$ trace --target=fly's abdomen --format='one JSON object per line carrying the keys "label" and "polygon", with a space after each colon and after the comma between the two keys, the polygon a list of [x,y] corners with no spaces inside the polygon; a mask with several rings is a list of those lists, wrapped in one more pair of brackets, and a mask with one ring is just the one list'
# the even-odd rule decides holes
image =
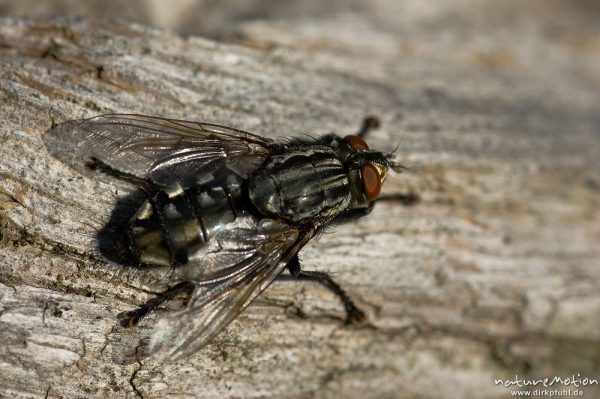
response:
{"label": "fly's abdomen", "polygon": [[193,255],[202,248],[212,235],[223,226],[235,220],[236,212],[234,205],[235,196],[239,195],[238,182],[217,185],[214,180],[210,183],[184,190],[176,183],[169,187],[159,191],[152,197],[144,201],[129,223],[128,230],[131,250],[141,263],[163,266],[180,265],[186,264]]}
{"label": "fly's abdomen", "polygon": [[331,149],[324,147],[314,147],[303,151],[296,151],[281,155],[274,156],[257,172],[251,178],[249,184],[249,198],[253,205],[262,213],[267,216],[281,218],[295,222],[317,217],[328,217],[346,208],[350,200],[348,180],[344,166]]}

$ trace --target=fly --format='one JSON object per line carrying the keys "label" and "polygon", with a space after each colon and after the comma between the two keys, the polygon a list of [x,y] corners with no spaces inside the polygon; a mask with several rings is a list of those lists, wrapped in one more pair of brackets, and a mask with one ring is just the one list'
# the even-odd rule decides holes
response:
{"label": "fly", "polygon": [[120,245],[133,264],[173,268],[178,283],[134,310],[119,315],[122,326],[134,326],[146,315],[168,300],[185,293],[190,298],[183,309],[168,312],[158,320],[151,338],[149,350],[166,360],[175,360],[190,355],[203,347],[224,328],[286,269],[298,279],[318,282],[333,292],[343,303],[349,322],[363,323],[366,315],[327,273],[302,270],[298,253],[311,239],[329,225],[366,215],[371,212],[389,170],[400,171],[403,167],[392,160],[393,154],[370,150],[363,137],[379,124],[376,118],[367,118],[357,134],[343,137],[331,134],[318,138],[277,141],[226,126],[130,114],[108,114],[84,120],[67,121],[52,128],[44,138],[46,145],[58,158],[74,163],[92,159],[99,168],[135,183],[144,190],[145,198],[137,210],[122,226],[123,235]]}

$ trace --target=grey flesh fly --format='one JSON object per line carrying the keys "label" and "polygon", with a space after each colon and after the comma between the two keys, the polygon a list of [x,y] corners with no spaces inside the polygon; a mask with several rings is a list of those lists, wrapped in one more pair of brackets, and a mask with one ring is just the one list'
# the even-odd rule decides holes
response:
{"label": "grey flesh fly", "polygon": [[226,126],[131,114],[109,114],[82,120],[72,120],[54,126],[44,137],[45,144],[57,158],[72,164],[92,166],[138,185],[143,193],[142,199],[124,220],[108,222],[111,228],[103,230],[116,236],[100,243],[102,253],[107,257],[130,265],[172,268],[174,286],[133,310],[119,315],[121,326],[134,326],[145,316],[166,301],[182,294],[188,294],[187,304],[179,310],[164,312],[157,322],[150,339],[148,352],[166,361],[177,360],[198,351],[222,330],[268,286],[285,268],[298,279],[317,281],[341,298],[349,322],[362,323],[366,317],[345,292],[327,273],[302,270],[297,252],[328,225],[367,215],[373,208],[388,170],[400,171],[403,167],[393,160],[393,154],[370,150],[363,138],[368,131],[379,126],[376,118],[366,118],[358,134],[342,137],[332,133],[318,138],[306,138],[277,141]]}

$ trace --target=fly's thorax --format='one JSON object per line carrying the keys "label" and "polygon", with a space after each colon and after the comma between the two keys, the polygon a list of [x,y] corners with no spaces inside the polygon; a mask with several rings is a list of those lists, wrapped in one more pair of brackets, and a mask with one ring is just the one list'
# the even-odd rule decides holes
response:
{"label": "fly's thorax", "polygon": [[273,156],[250,178],[248,186],[248,196],[254,207],[267,217],[280,218],[296,223],[312,219],[328,219],[334,217],[346,209],[351,200],[349,182],[345,167],[331,148],[327,146],[314,146],[301,150],[292,151],[282,154]]}

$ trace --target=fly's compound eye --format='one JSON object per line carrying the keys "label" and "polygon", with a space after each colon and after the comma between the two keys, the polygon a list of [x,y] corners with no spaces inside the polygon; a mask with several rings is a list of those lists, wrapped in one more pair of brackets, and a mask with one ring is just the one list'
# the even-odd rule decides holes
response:
{"label": "fly's compound eye", "polygon": [[369,150],[369,148],[367,144],[362,137],[360,137],[356,135],[348,135],[344,137],[344,142],[350,146],[351,147],[357,150]]}
{"label": "fly's compound eye", "polygon": [[381,176],[378,170],[374,165],[370,164],[366,164],[361,167],[361,174],[363,186],[363,190],[367,200],[372,201],[376,199],[379,194],[381,189],[382,181]]}

